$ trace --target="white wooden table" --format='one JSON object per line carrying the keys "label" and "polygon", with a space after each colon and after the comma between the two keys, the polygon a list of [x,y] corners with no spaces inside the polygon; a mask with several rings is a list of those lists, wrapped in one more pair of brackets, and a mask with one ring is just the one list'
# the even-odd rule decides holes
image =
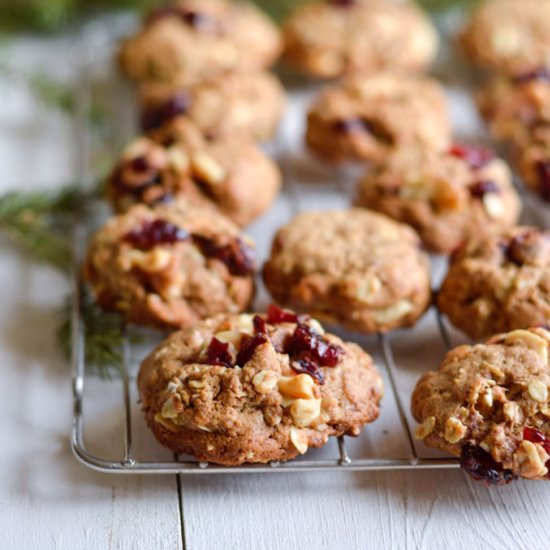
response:
{"label": "white wooden table", "polygon": [[[56,309],[67,290],[67,281],[48,268],[36,266],[0,238],[0,549],[180,549],[248,549],[381,548],[479,549],[495,548],[550,549],[550,483],[518,481],[508,486],[489,489],[466,478],[460,471],[369,473],[264,474],[179,477],[110,476],[96,473],[77,463],[69,448],[71,401],[69,370],[55,346]],[[62,116],[42,109],[23,88],[0,81],[0,190],[49,188],[74,176],[74,143],[71,127]],[[45,67],[61,74],[67,72],[68,39],[44,40],[18,39],[9,55],[18,66]],[[105,415],[105,440],[113,428],[121,420]],[[90,391],[108,395],[104,381]]]}

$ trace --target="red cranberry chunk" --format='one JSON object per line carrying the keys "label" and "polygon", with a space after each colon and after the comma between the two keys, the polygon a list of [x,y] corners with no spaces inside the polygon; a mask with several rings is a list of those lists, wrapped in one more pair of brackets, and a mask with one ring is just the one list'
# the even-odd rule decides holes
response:
{"label": "red cranberry chunk", "polygon": [[298,315],[290,310],[285,310],[281,308],[274,304],[270,304],[267,309],[267,319],[268,323],[272,324],[289,323],[294,323],[298,322]]}
{"label": "red cranberry chunk", "polygon": [[327,3],[331,5],[344,8],[353,6],[356,4],[356,0],[327,0]]}
{"label": "red cranberry chunk", "polygon": [[286,348],[287,353],[299,359],[306,358],[316,360],[322,366],[333,367],[337,365],[339,357],[342,352],[341,348],[331,344],[307,324],[300,322],[289,339]]}
{"label": "red cranberry chunk", "polygon": [[310,375],[317,382],[322,385],[325,383],[325,379],[323,373],[316,364],[307,358],[303,358],[296,361],[291,361],[290,365],[293,370],[298,373],[304,373]]}
{"label": "red cranberry chunk", "polygon": [[221,366],[231,368],[234,366],[233,362],[233,358],[229,348],[229,343],[222,342],[213,336],[206,351],[206,363],[210,365]]}
{"label": "red cranberry chunk", "polygon": [[550,455],[550,438],[548,438],[539,430],[535,428],[529,427],[524,427],[523,434],[523,439],[534,443],[538,443],[542,445],[546,452]]}
{"label": "red cranberry chunk", "polygon": [[255,265],[253,251],[239,238],[234,239],[230,242],[222,245],[218,244],[212,239],[198,235],[193,235],[193,240],[204,256],[218,259],[226,265],[231,274],[238,276],[245,276],[251,274],[254,270]]}
{"label": "red cranberry chunk", "polygon": [[550,161],[539,161],[536,165],[536,169],[538,177],[539,189],[539,193],[541,197],[546,201],[550,202]]}
{"label": "red cranberry chunk", "polygon": [[540,68],[534,70],[522,73],[518,75],[514,78],[514,82],[518,84],[522,84],[530,82],[534,80],[541,80],[550,81],[550,70],[547,68]]}
{"label": "red cranberry chunk", "polygon": [[487,484],[496,485],[500,485],[507,484],[518,477],[509,470],[504,468],[492,458],[492,456],[480,447],[475,445],[467,444],[462,449],[460,463],[462,469],[476,480],[483,481]]}
{"label": "red cranberry chunk", "polygon": [[481,169],[490,163],[494,158],[493,152],[486,148],[478,146],[459,144],[454,144],[449,151],[451,155],[462,159],[468,163],[473,169]]}
{"label": "red cranberry chunk", "polygon": [[487,194],[492,193],[496,194],[500,193],[500,189],[494,181],[490,180],[482,180],[470,185],[469,189],[471,196],[476,198],[481,199]]}
{"label": "red cranberry chunk", "polygon": [[255,315],[253,318],[253,322],[254,330],[255,334],[266,334],[268,333],[266,321],[261,317],[259,315]]}
{"label": "red cranberry chunk", "polygon": [[243,366],[251,360],[257,348],[262,345],[268,342],[269,340],[266,334],[259,334],[259,335],[247,337],[247,338],[243,340],[242,344],[237,356],[236,362],[238,366]]}
{"label": "red cranberry chunk", "polygon": [[124,237],[124,241],[141,250],[148,250],[158,245],[165,244],[173,244],[177,242],[185,241],[189,239],[189,233],[185,230],[163,219],[156,219],[156,220],[144,222],[140,228],[131,231]]}
{"label": "red cranberry chunk", "polygon": [[142,127],[145,131],[150,131],[158,128],[178,116],[185,114],[188,110],[190,106],[191,100],[190,94],[183,90],[176,92],[162,104],[153,108],[146,109],[143,114],[141,123]]}

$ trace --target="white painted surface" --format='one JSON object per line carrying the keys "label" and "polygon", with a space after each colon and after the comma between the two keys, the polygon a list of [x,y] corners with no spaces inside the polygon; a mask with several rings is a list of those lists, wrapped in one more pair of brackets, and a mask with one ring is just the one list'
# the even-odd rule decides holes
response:
{"label": "white painted surface", "polygon": [[[0,418],[0,549],[17,549],[178,549],[182,544],[176,477],[118,477],[95,474],[77,463],[69,451],[68,438],[71,414],[71,398],[68,371],[57,354],[54,338],[55,310],[66,290],[66,282],[51,270],[33,265],[0,240],[0,347],[1,353]],[[486,549],[501,548],[548,549],[550,537],[550,483],[519,481],[507,487],[488,489],[465,478],[460,471],[432,472],[296,474],[204,476],[182,479],[182,501],[186,547],[195,550],[225,548],[245,549],[364,548]],[[42,112],[21,89],[10,88],[0,102],[0,192],[13,188],[33,188],[70,179],[73,153],[69,128],[63,118]],[[87,383],[88,418],[92,419],[87,433],[91,451],[114,454],[120,450],[120,384],[95,380]],[[436,366],[430,348],[437,347],[436,355],[442,353],[429,318],[411,333],[399,333],[394,339],[403,369],[399,384],[405,395],[420,371]],[[23,62],[46,66],[65,58],[66,43],[43,45],[23,41],[14,55]],[[137,451],[150,458],[167,456],[144,427],[139,411],[133,406],[134,440]],[[461,91],[453,91],[453,113],[461,120],[476,120]],[[269,214],[251,230],[257,235],[268,235],[280,221]],[[296,176],[303,182],[311,172],[307,165],[295,164]],[[268,248],[265,240],[259,248],[264,257]],[[369,430],[382,429],[382,424],[374,424]],[[298,111],[304,103],[292,105]]]}

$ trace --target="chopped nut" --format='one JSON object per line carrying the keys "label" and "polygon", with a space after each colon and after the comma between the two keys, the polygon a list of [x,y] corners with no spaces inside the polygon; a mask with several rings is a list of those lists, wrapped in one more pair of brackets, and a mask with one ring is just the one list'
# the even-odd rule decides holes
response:
{"label": "chopped nut", "polygon": [[228,330],[214,333],[214,337],[221,342],[233,344],[236,347],[238,347],[241,341],[242,337],[242,333],[238,331]]}
{"label": "chopped nut", "polygon": [[482,394],[480,398],[481,404],[485,406],[490,409],[493,407],[493,393],[491,389],[489,388]]}
{"label": "chopped nut", "polygon": [[161,413],[157,413],[154,417],[155,421],[170,431],[175,432],[178,430],[178,426],[168,419],[164,418]]}
{"label": "chopped nut", "polygon": [[505,341],[508,344],[516,343],[520,342],[532,349],[542,358],[544,365],[548,364],[548,342],[542,337],[527,330],[514,330],[507,335]]}
{"label": "chopped nut", "polygon": [[469,413],[468,409],[462,406],[458,409],[458,417],[462,420],[468,419]]}
{"label": "chopped nut", "polygon": [[171,167],[175,170],[181,173],[186,172],[189,168],[189,158],[184,151],[177,147],[171,147],[167,152],[168,160]]}
{"label": "chopped nut", "polygon": [[362,281],[360,281],[355,294],[357,299],[365,303],[370,303],[376,296],[382,288],[382,284],[380,280],[377,276],[370,274],[365,277]]}
{"label": "chopped nut", "polygon": [[209,443],[208,445],[207,443],[206,449],[207,451],[211,451],[215,449],[214,445],[213,445]]}
{"label": "chopped nut", "polygon": [[150,273],[161,271],[168,267],[172,259],[172,253],[164,248],[156,247],[147,252],[133,249],[129,250],[124,262],[123,269],[128,270],[137,267],[143,271]]}
{"label": "chopped nut", "polygon": [[531,398],[540,403],[546,403],[548,399],[548,389],[546,385],[540,380],[534,380],[528,384],[528,392]]}
{"label": "chopped nut", "polygon": [[197,428],[202,431],[209,432],[211,432],[211,430],[206,427],[201,425],[197,425]]}
{"label": "chopped nut", "polygon": [[254,334],[253,317],[255,316],[248,314],[239,314],[236,320],[236,328],[245,333],[250,334]]}
{"label": "chopped nut", "polygon": [[541,414],[547,418],[550,418],[550,408],[545,408],[540,410]]}
{"label": "chopped nut", "polygon": [[188,383],[189,386],[195,389],[201,389],[203,388],[205,384],[204,381],[200,380],[190,380]]}
{"label": "chopped nut", "polygon": [[482,201],[484,209],[488,215],[492,218],[498,218],[503,215],[504,209],[504,205],[501,197],[494,193],[488,193],[483,196]]}
{"label": "chopped nut", "polygon": [[505,379],[505,374],[503,370],[498,367],[485,362],[484,366],[486,366],[489,371],[498,383],[503,382]]}
{"label": "chopped nut", "polygon": [[312,318],[307,321],[308,325],[312,328],[318,333],[322,335],[326,333],[324,329],[319,321],[313,318]]}
{"label": "chopped nut", "polygon": [[308,441],[306,435],[297,428],[291,425],[290,430],[290,439],[293,444],[300,454],[304,454],[308,449]]}
{"label": "chopped nut", "polygon": [[540,445],[524,440],[520,444],[514,455],[519,465],[519,474],[524,477],[529,478],[535,478],[545,476],[548,472],[545,463],[548,459],[548,455]]}
{"label": "chopped nut", "polygon": [[435,425],[435,416],[430,416],[419,426],[418,426],[415,432],[415,438],[421,440],[428,436],[433,432]]}
{"label": "chopped nut", "polygon": [[314,398],[314,381],[312,377],[306,374],[301,374],[294,376],[284,376],[280,378],[278,382],[279,390],[283,395],[295,398],[310,399]]}
{"label": "chopped nut", "polygon": [[321,406],[321,398],[317,399],[297,399],[290,405],[290,413],[293,418],[295,425],[299,427],[307,427],[312,423],[320,416]]}
{"label": "chopped nut", "polygon": [[278,385],[278,381],[279,377],[278,373],[272,370],[267,369],[259,372],[253,377],[252,382],[254,388],[258,393],[262,394],[266,394],[272,391]]}
{"label": "chopped nut", "polygon": [[182,404],[179,397],[176,393],[175,395],[173,395],[164,402],[162,409],[160,413],[162,417],[172,419],[177,417],[179,412],[183,410]]}
{"label": "chopped nut", "polygon": [[520,418],[520,409],[518,404],[514,402],[506,402],[503,406],[503,412],[505,419],[511,422],[515,423],[519,422]]}
{"label": "chopped nut", "polygon": [[461,440],[466,434],[467,430],[466,426],[459,420],[457,418],[449,417],[445,424],[445,432],[444,437],[449,443],[454,444]]}
{"label": "chopped nut", "polygon": [[200,152],[193,156],[191,162],[193,171],[200,179],[205,181],[206,183],[215,185],[221,183],[225,179],[226,175],[224,168],[220,165],[216,159],[204,152]]}
{"label": "chopped nut", "polygon": [[402,299],[391,306],[377,310],[373,314],[374,319],[377,324],[386,324],[401,318],[411,312],[414,308],[412,302],[406,299]]}

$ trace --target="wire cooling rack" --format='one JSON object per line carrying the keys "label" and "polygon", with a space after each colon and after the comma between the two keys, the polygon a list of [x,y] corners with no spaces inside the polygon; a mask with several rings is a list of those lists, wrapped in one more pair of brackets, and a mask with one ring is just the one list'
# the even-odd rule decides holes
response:
{"label": "wire cooling rack", "polygon": [[[383,376],[385,389],[380,418],[366,427],[358,438],[345,437],[333,438],[321,449],[311,449],[304,455],[290,461],[227,467],[199,461],[163,450],[150,434],[139,409],[135,380],[140,358],[159,340],[147,335],[146,344],[132,345],[133,327],[125,327],[119,379],[101,383],[101,390],[89,392],[99,384],[97,376],[87,368],[84,330],[81,308],[84,290],[78,266],[88,235],[88,228],[77,226],[74,239],[76,264],[73,285],[72,333],[73,351],[72,355],[74,411],[72,433],[72,448],[77,458],[88,467],[103,472],[122,474],[167,474],[264,473],[318,471],[361,471],[448,468],[458,468],[458,461],[415,442],[408,403],[414,383],[422,372],[437,367],[455,334],[432,308],[415,328],[386,335],[363,337],[334,329],[341,337],[358,342],[372,355]],[[277,141],[268,151],[281,163],[285,178],[285,188],[273,209],[247,231],[256,239],[260,262],[266,259],[274,231],[301,210],[344,207],[350,204],[353,182],[357,175],[353,170],[332,170],[312,161],[302,151],[301,144],[306,105],[314,89],[302,88],[291,93],[286,117]],[[82,184],[87,186],[96,176],[97,148],[91,139],[90,115],[94,95],[110,102],[111,126],[102,137],[101,149],[115,151],[133,134],[135,115],[129,107],[128,90],[108,72],[108,90],[100,89],[98,93],[92,84],[98,66],[105,66],[112,54],[113,38],[106,35],[103,27],[95,25],[85,31],[80,50],[76,54],[80,74],[76,105],[76,129],[77,161]],[[260,280],[256,308],[262,310],[269,300]],[[102,430],[108,419],[119,418],[118,430],[105,436]],[[444,261],[436,258],[434,264],[434,281],[436,285],[445,267]],[[96,430],[101,436],[89,436]]]}

